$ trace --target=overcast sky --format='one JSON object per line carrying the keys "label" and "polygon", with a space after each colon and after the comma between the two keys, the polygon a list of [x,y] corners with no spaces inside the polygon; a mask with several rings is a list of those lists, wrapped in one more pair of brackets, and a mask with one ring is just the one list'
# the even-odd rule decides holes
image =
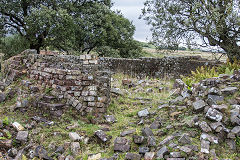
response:
{"label": "overcast sky", "polygon": [[118,9],[119,11],[120,9],[123,14],[123,15],[131,21],[133,21],[134,26],[135,24],[136,29],[134,37],[137,40],[142,41],[146,41],[146,39],[151,39],[151,35],[150,28],[143,19],[138,19],[138,18],[141,13],[141,9],[145,6],[144,5],[145,0],[112,0],[112,1],[114,4],[112,8],[114,10]]}

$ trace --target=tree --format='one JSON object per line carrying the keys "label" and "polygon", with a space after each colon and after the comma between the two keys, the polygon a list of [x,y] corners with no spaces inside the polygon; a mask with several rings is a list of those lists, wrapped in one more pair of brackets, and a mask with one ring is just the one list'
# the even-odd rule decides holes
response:
{"label": "tree", "polygon": [[[125,44],[127,42],[133,41],[133,36],[135,29],[135,27],[128,19],[124,18],[122,14],[118,12],[112,11],[109,6],[103,5],[100,3],[94,2],[96,3],[85,3],[83,7],[79,8],[75,8],[74,17],[74,21],[76,25],[74,46],[74,50],[81,52],[86,52],[88,53],[94,49],[104,46],[108,46],[113,49],[117,49],[122,48]],[[125,52],[127,57],[128,53]]]}
{"label": "tree", "polygon": [[0,0],[0,22],[2,22],[4,29],[8,32],[13,34],[18,33],[28,41],[31,49],[36,49],[39,53],[40,47],[45,47],[49,45],[53,45],[57,48],[64,48],[64,50],[73,36],[74,38],[74,20],[72,15],[74,7],[79,7],[84,6],[85,3],[96,2],[107,5],[111,5],[111,0],[66,0],[33,0],[35,1],[29,0]]}
{"label": "tree", "polygon": [[148,23],[148,24],[152,26],[151,30],[153,31],[153,40],[156,45],[170,44],[174,44],[179,43],[189,38],[192,39],[201,38],[205,44],[212,46],[218,46],[222,48],[227,54],[230,60],[233,61],[234,58],[240,60],[240,50],[239,46],[240,36],[240,16],[239,12],[240,6],[239,0],[147,0],[144,5],[146,6],[142,9],[141,18],[145,19]]}
{"label": "tree", "polygon": [[119,50],[118,54],[124,57],[133,56],[137,51],[142,50],[136,44],[133,39],[135,28],[132,23],[119,12],[112,11],[111,8],[112,4],[110,0],[37,0],[33,1],[29,0],[0,0],[0,29],[1,25],[7,33],[13,34],[17,34],[23,37],[27,40],[31,49],[35,49],[39,52],[41,48],[49,47],[60,50],[67,51],[89,52],[96,48],[108,46],[114,50]]}

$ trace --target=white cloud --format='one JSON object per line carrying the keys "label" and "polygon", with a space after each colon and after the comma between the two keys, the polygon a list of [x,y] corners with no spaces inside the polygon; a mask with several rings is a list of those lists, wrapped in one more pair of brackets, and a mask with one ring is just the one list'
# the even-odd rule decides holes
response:
{"label": "white cloud", "polygon": [[125,17],[132,21],[136,28],[136,30],[134,36],[135,39],[141,41],[146,41],[146,38],[151,38],[150,26],[148,26],[144,20],[140,19],[138,19],[141,13],[141,9],[145,6],[144,5],[145,0],[113,0],[114,6],[111,8],[114,10],[121,10],[121,11]]}

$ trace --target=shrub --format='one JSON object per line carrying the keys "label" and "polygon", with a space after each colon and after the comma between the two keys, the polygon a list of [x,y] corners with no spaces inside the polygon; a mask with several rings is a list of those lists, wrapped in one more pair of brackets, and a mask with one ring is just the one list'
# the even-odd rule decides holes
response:
{"label": "shrub", "polygon": [[17,34],[14,35],[13,35],[6,37],[1,38],[0,45],[0,52],[4,53],[4,59],[7,59],[20,53],[26,49],[30,48],[28,43],[24,38]]}
{"label": "shrub", "polygon": [[189,89],[192,87],[192,84],[200,82],[200,81],[208,78],[216,77],[220,74],[216,71],[216,68],[214,67],[205,67],[201,66],[196,69],[196,71],[191,71],[191,75],[190,76],[182,77],[182,80],[185,82]]}

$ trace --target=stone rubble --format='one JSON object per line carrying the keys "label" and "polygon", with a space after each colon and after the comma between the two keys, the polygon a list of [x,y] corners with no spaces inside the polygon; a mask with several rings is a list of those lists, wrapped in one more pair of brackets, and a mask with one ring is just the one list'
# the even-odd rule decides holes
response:
{"label": "stone rubble", "polygon": [[[45,148],[33,140],[32,135],[41,133],[41,127],[49,127],[59,125],[57,121],[52,121],[38,115],[32,117],[30,122],[21,122],[15,119],[8,124],[1,117],[0,122],[0,158],[17,159],[23,155],[32,159],[36,157],[50,160],[57,157],[58,160],[69,160],[74,159],[82,154],[82,149],[90,143],[97,145],[103,149],[95,153],[88,154],[88,160],[113,160],[123,158],[131,160],[138,160],[142,159],[147,160],[161,159],[174,160],[197,159],[218,159],[219,150],[216,147],[228,146],[233,152],[238,153],[239,146],[237,142],[240,135],[240,108],[239,85],[238,83],[240,75],[239,71],[230,76],[224,75],[203,80],[197,84],[193,84],[191,91],[187,89],[187,85],[180,79],[176,79],[171,96],[168,101],[159,102],[159,104],[152,104],[152,98],[137,97],[131,98],[139,105],[144,106],[135,112],[135,121],[126,123],[116,135],[109,135],[110,128],[118,123],[116,115],[112,115],[105,110],[110,100],[110,92],[115,96],[122,96],[126,93],[130,94],[127,89],[139,89],[138,86],[149,95],[156,93],[161,87],[155,87],[150,86],[151,82],[147,80],[139,80],[135,82],[129,79],[122,80],[122,84],[126,89],[115,88],[109,88],[108,78],[101,72],[97,68],[97,73],[102,79],[106,78],[106,83],[95,77],[99,76],[90,72],[86,75],[78,76],[83,72],[76,69],[80,63],[94,67],[98,62],[90,56],[81,56],[82,59],[77,58],[70,64],[64,63],[61,65],[56,61],[60,59],[64,62],[70,62],[65,56],[59,57],[51,61],[52,65],[46,62],[51,59],[47,56],[28,55],[33,61],[27,63],[32,70],[29,73],[31,77],[47,85],[48,82],[55,89],[51,92],[51,96],[38,94],[42,88],[32,82],[25,80],[21,81],[22,85],[27,88],[30,94],[25,94],[23,90],[19,89],[6,91],[9,85],[5,84],[1,88],[0,98],[0,102],[4,102],[9,95],[14,94],[18,95],[16,103],[13,107],[14,111],[26,112],[32,106],[38,107],[43,111],[49,112],[53,116],[60,118],[65,108],[71,106],[76,109],[76,113],[82,116],[91,115],[86,118],[90,122],[96,122],[99,114],[102,118],[98,129],[90,136],[80,129],[81,124],[66,126],[67,134],[63,134],[59,131],[52,132],[50,136],[63,136],[67,137],[67,141],[60,145],[52,143]],[[114,153],[112,157],[104,158],[102,156],[106,148],[110,148]],[[167,123],[159,111],[165,111],[171,123]],[[39,97],[33,102],[30,100],[29,95]],[[51,75],[55,75],[57,78],[53,80]],[[67,102],[60,103],[65,98]],[[61,83],[68,83],[67,87]],[[169,87],[166,91],[171,92]],[[43,61],[38,61],[39,57]],[[80,86],[85,86],[82,88],[77,88]],[[103,90],[108,90],[108,94]],[[136,124],[138,128],[133,128]],[[46,137],[42,137],[43,142]],[[143,88],[147,86],[152,88]],[[47,112],[41,112],[42,115]],[[56,66],[55,70],[52,66]]]}

